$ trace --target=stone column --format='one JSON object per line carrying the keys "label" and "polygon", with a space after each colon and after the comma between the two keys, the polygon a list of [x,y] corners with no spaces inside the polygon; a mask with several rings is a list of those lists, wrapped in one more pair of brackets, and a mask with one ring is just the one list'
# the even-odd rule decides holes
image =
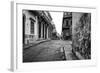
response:
{"label": "stone column", "polygon": [[48,26],[48,38],[50,38],[50,31]]}
{"label": "stone column", "polygon": [[48,25],[47,27],[47,34],[46,35],[48,40]]}
{"label": "stone column", "polygon": [[41,22],[41,40],[43,37],[43,24]]}
{"label": "stone column", "polygon": [[34,25],[34,32],[35,38],[37,41],[38,37],[38,20],[36,16],[36,21]]}

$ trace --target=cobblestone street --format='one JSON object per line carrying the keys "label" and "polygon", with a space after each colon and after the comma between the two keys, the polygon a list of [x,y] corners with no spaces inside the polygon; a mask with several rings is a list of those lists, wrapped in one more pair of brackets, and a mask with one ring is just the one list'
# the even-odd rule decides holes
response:
{"label": "cobblestone street", "polygon": [[48,61],[55,61],[70,60],[76,60],[77,58],[73,55],[72,50],[72,45],[71,47],[72,42],[70,41],[56,40],[53,40],[45,42],[39,44],[35,46],[33,46],[23,50],[23,62],[33,62]]}

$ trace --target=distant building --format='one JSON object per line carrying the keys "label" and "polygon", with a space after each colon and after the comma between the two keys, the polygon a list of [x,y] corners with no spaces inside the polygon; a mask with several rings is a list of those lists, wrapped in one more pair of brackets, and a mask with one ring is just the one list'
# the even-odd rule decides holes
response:
{"label": "distant building", "polygon": [[27,10],[23,10],[22,14],[23,12],[23,44],[27,44],[32,43],[35,41],[45,39],[51,39],[52,38],[53,26],[55,24],[52,24],[52,19],[48,11],[39,11]]}
{"label": "distant building", "polygon": [[62,39],[65,40],[71,40],[72,36],[72,12],[64,12],[63,17],[62,32]]}

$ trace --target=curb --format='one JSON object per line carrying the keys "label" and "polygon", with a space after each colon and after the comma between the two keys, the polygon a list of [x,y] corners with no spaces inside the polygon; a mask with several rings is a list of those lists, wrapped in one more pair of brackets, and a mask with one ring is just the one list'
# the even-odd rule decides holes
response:
{"label": "curb", "polygon": [[27,49],[33,46],[35,46],[41,43],[51,41],[49,40],[43,40],[45,41],[41,41],[37,43],[29,45],[31,46],[25,47],[22,49]]}

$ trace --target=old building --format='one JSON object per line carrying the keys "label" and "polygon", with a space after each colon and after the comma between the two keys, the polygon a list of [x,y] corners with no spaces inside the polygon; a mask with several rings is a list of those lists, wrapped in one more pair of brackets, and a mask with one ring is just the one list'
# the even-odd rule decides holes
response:
{"label": "old building", "polygon": [[70,12],[64,12],[63,17],[62,32],[62,39],[65,40],[71,40],[72,36],[72,13]]}
{"label": "old building", "polygon": [[72,26],[73,24],[72,28],[73,38],[72,36],[73,40],[73,45],[72,43],[73,47],[73,50],[78,52],[86,59],[91,59],[91,13],[87,13],[73,12],[73,21]]}
{"label": "old building", "polygon": [[35,41],[40,40],[50,39],[52,37],[53,27],[54,24],[52,24],[52,19],[49,12],[47,11],[39,11],[27,10],[23,10],[23,44],[27,44],[32,43]]}

